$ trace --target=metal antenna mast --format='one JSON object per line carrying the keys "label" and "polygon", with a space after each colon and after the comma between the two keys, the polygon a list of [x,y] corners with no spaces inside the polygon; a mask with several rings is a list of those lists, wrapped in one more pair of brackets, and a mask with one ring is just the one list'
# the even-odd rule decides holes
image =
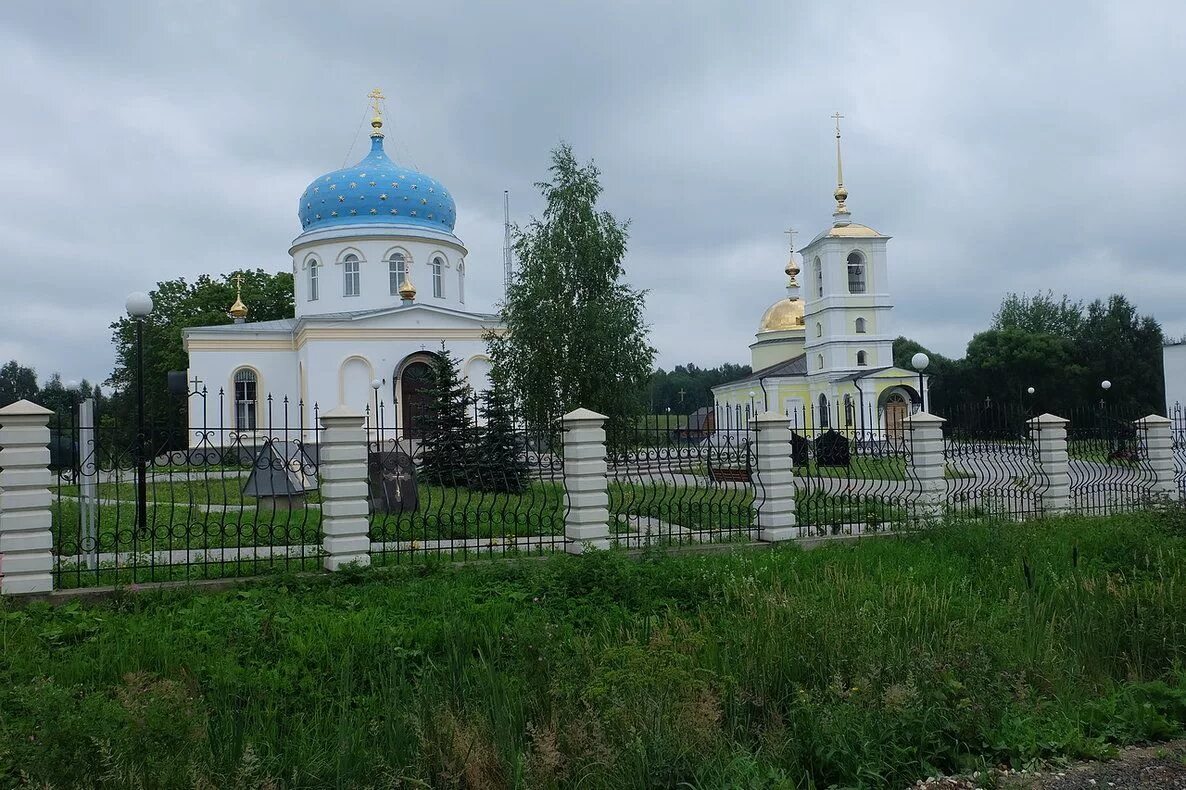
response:
{"label": "metal antenna mast", "polygon": [[509,215],[509,191],[504,189],[504,302],[508,300],[513,278],[513,263],[511,243],[511,227]]}

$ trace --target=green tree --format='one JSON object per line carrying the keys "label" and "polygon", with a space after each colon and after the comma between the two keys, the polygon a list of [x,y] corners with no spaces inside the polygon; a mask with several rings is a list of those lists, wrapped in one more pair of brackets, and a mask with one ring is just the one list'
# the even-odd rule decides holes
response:
{"label": "green tree", "polygon": [[592,163],[581,166],[566,143],[552,151],[551,180],[537,184],[546,203],[542,218],[533,218],[525,231],[516,229],[514,246],[519,262],[516,278],[501,311],[507,333],[487,336],[496,377],[504,381],[531,421],[546,421],[579,406],[604,413],[621,426],[643,411],[645,385],[652,368],[654,349],[650,346],[643,317],[645,294],[625,284],[622,260],[626,252],[627,226],[596,206],[600,194],[599,171]]}
{"label": "green tree", "polygon": [[0,407],[22,400],[35,400],[39,391],[35,370],[12,360],[0,367]]}
{"label": "green tree", "polygon": [[1051,335],[1072,339],[1078,337],[1084,318],[1084,303],[1072,301],[1065,294],[1057,300],[1051,291],[1032,295],[1008,293],[993,317],[990,330],[1018,330],[1030,333]]}
{"label": "green tree", "polygon": [[527,489],[529,482],[529,470],[526,460],[524,443],[516,433],[511,403],[501,382],[495,381],[481,397],[481,413],[486,423],[477,446],[475,460],[476,474],[475,487],[485,490],[512,493],[521,493]]}
{"label": "green tree", "polygon": [[[217,276],[201,275],[191,283],[182,278],[160,282],[150,294],[154,303],[153,313],[144,320],[144,352],[146,421],[157,430],[184,431],[183,403],[169,396],[166,388],[168,371],[188,369],[188,359],[182,343],[183,330],[190,327],[226,324],[233,322],[227,312],[235,297],[234,275],[242,274],[242,299],[250,307],[250,321],[265,321],[292,317],[294,313],[293,277],[290,272],[268,273],[261,269],[239,271]],[[112,410],[118,410],[120,420],[130,419],[135,400],[135,322],[125,314],[111,324],[117,358],[116,367],[108,383],[120,391],[120,397],[113,399]],[[218,384],[211,382],[210,397],[217,397]],[[267,393],[258,393],[261,401]]]}
{"label": "green tree", "polygon": [[474,475],[474,430],[472,410],[474,405],[473,391],[461,378],[458,360],[443,344],[432,362],[432,381],[427,389],[425,413],[418,419],[418,428],[421,438],[421,460],[420,479],[426,483],[449,486],[468,485]]}
{"label": "green tree", "polygon": [[648,383],[647,403],[651,412],[661,414],[670,407],[673,414],[689,414],[700,407],[713,405],[712,387],[750,375],[751,366],[728,363],[712,368],[701,368],[693,363],[675,366],[670,372],[660,368],[651,373]]}
{"label": "green tree", "polygon": [[968,398],[978,400],[988,397],[998,401],[1026,403],[1027,387],[1035,387],[1036,402],[1043,411],[1068,412],[1077,405],[1072,383],[1083,378],[1085,371],[1072,340],[1052,334],[1031,332],[1020,329],[990,330],[976,334],[969,344],[961,370],[964,377],[963,387]]}

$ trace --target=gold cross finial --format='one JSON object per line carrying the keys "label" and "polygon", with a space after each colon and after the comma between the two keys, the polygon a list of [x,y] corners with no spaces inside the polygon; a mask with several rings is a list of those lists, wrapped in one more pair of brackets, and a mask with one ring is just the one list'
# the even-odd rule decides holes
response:
{"label": "gold cross finial", "polygon": [[798,235],[798,231],[793,228],[789,228],[784,231],[784,234],[788,236],[790,241],[790,251],[792,254],[795,250],[795,236]]}
{"label": "gold cross finial", "polygon": [[375,87],[367,95],[371,102],[373,113],[371,124],[373,128],[371,137],[382,137],[381,126],[382,128],[382,116],[380,103],[385,97],[380,88]]}
{"label": "gold cross finial", "polygon": [[248,309],[241,299],[241,286],[243,279],[242,273],[237,273],[232,279],[235,283],[236,287],[236,300],[228,312],[234,319],[245,319],[248,313]]}
{"label": "gold cross finial", "polygon": [[836,111],[831,117],[835,120],[835,126],[837,161],[837,187],[834,193],[836,201],[836,208],[834,214],[839,215],[847,215],[849,212],[846,206],[846,200],[848,193],[844,186],[841,153],[841,143],[840,120],[846,117]]}

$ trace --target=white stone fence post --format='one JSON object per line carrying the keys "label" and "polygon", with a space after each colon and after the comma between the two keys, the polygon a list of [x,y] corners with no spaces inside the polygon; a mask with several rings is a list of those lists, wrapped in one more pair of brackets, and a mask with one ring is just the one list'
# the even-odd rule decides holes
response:
{"label": "white stone fence post", "polygon": [[321,511],[325,570],[335,571],[349,564],[367,567],[371,560],[370,551],[367,464],[368,444],[363,415],[342,405],[320,416],[323,431],[319,441],[319,473],[322,480],[321,492],[322,504]]}
{"label": "white stone fence post", "polygon": [[1067,433],[1068,420],[1048,413],[1044,413],[1027,421],[1036,445],[1038,476],[1045,485],[1040,495],[1042,511],[1047,515],[1057,515],[1067,513],[1071,508],[1071,495]]}
{"label": "white stone fence post", "polygon": [[910,451],[907,468],[907,478],[918,486],[916,514],[920,520],[933,521],[943,516],[946,502],[946,483],[945,476],[946,464],[943,431],[945,419],[926,412],[918,412],[907,417],[905,421]]}
{"label": "white stone fence post", "polygon": [[609,547],[609,515],[608,470],[606,452],[605,416],[584,408],[578,408],[562,417],[564,482],[567,500],[565,524],[566,550],[577,555],[588,549],[605,549]]}
{"label": "white stone fence post", "polygon": [[1151,415],[1135,421],[1141,450],[1153,474],[1153,496],[1160,499],[1176,499],[1178,494],[1178,487],[1175,478],[1175,463],[1173,449],[1172,422],[1167,418],[1157,415]]}
{"label": "white stone fence post", "polygon": [[53,588],[52,502],[48,421],[53,412],[26,399],[0,409],[0,594],[9,595],[52,592]]}
{"label": "white stone fence post", "polygon": [[792,453],[792,434],[790,417],[772,412],[764,412],[751,421],[755,431],[755,503],[760,540],[774,542],[792,539],[799,536],[796,517],[795,486]]}

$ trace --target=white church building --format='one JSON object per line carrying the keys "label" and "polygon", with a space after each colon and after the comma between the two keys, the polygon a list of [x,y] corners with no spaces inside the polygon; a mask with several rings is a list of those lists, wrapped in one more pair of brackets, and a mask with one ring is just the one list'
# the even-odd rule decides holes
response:
{"label": "white church building", "polygon": [[477,392],[488,388],[490,366],[484,336],[501,328],[497,315],[469,310],[466,305],[466,247],[454,233],[456,207],[447,189],[435,179],[393,162],[384,151],[379,92],[375,90],[370,152],[355,165],[316,177],[301,196],[298,213],[302,229],[290,247],[295,287],[295,317],[275,321],[249,322],[249,307],[238,298],[230,310],[234,324],[185,329],[183,337],[189,360],[187,379],[207,397],[190,397],[190,426],[218,426],[262,439],[264,430],[311,428],[314,403],[323,413],[342,404],[360,412],[382,402],[385,426],[406,429],[423,409],[432,356],[443,344],[460,360],[463,375]]}

